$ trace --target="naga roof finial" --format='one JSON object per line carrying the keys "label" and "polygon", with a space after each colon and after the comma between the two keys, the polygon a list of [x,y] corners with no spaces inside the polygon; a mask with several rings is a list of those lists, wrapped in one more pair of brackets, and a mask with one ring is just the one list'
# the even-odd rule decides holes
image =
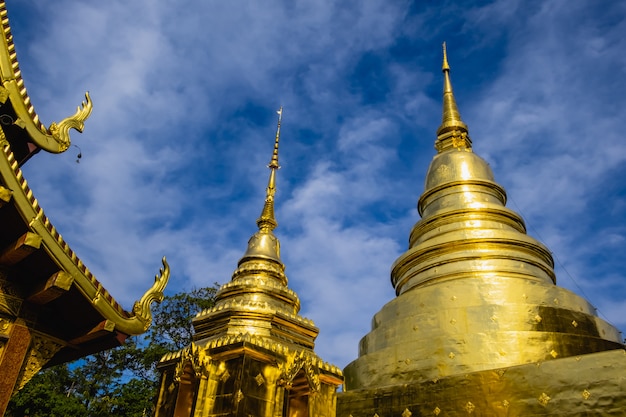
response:
{"label": "naga roof finial", "polygon": [[437,140],[435,146],[439,152],[452,148],[466,148],[471,149],[471,141],[468,135],[468,127],[462,120],[455,100],[450,79],[450,68],[447,57],[446,43],[444,41],[443,46],[443,60],[442,69],[444,76],[443,101],[442,123],[437,131]]}
{"label": "naga roof finial", "polygon": [[266,191],[266,196],[264,206],[261,215],[256,221],[260,231],[271,231],[276,228],[277,224],[274,214],[275,177],[277,171],[280,167],[278,163],[278,154],[283,106],[277,111],[278,115],[278,119],[274,147],[272,157],[268,166],[270,169],[270,174]]}

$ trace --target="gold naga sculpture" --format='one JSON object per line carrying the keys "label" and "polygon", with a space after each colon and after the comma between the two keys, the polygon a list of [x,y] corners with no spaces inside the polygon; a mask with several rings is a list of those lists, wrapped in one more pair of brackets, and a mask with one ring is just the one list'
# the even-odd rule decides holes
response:
{"label": "gold naga sculpture", "polygon": [[[0,48],[0,76],[2,80],[2,86],[0,86],[0,104],[5,104],[9,99],[15,116],[5,113],[2,117],[11,117],[11,124],[23,129],[28,136],[31,150],[26,159],[42,149],[52,153],[60,153],[68,149],[70,145],[69,129],[74,129],[82,133],[84,122],[90,115],[93,107],[89,92],[85,93],[85,99],[74,114],[58,123],[54,122],[47,128],[41,123],[29,97],[21,74],[9,23],[5,1],[1,1],[0,6],[0,17],[2,34]],[[18,160],[21,164],[26,160]]]}

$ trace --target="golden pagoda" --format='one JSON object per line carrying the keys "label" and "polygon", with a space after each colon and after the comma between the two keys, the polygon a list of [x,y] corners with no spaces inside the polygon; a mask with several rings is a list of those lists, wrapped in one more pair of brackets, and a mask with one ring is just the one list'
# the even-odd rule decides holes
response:
{"label": "golden pagoda", "polygon": [[127,311],[118,304],[71,249],[44,213],[23,175],[20,167],[40,150],[57,153],[67,150],[70,145],[69,129],[81,131],[92,110],[89,94],[73,116],[47,127],[40,122],[27,93],[17,59],[4,0],[0,2],[0,79],[0,361],[0,415],[3,415],[12,393],[24,386],[29,379],[43,367],[65,362],[120,345],[128,336],[141,334],[147,330],[152,318],[150,308],[152,301],[160,301],[169,278],[169,268],[163,258],[164,267],[152,286],[134,306],[131,311]]}
{"label": "golden pagoda", "polygon": [[280,255],[280,243],[272,231],[278,226],[274,214],[274,199],[282,112],[280,108],[273,153],[269,166],[270,172],[263,209],[257,221],[258,230],[249,240],[247,249],[232,276],[232,280],[219,289],[214,307],[201,312],[193,319],[194,341],[184,350],[164,355],[158,366],[162,373],[156,413],[156,417],[212,417],[216,416],[303,417],[335,417],[336,389],[343,381],[342,374],[338,368],[322,361],[314,352],[314,343],[319,331],[312,321],[299,315],[300,302],[296,293],[287,287],[288,281]]}
{"label": "golden pagoda", "polygon": [[581,297],[556,285],[552,256],[546,247],[528,235],[522,218],[506,206],[506,192],[495,180],[487,162],[474,153],[466,124],[462,121],[453,93],[444,43],[443,76],[443,116],[434,145],[437,151],[426,174],[425,189],[416,206],[421,218],[411,230],[408,249],[392,265],[391,280],[397,295],[373,317],[371,331],[360,341],[358,358],[345,368],[345,389],[338,396],[337,415],[341,417],[448,416],[626,415],[626,356],[620,331],[597,316],[594,307]]}

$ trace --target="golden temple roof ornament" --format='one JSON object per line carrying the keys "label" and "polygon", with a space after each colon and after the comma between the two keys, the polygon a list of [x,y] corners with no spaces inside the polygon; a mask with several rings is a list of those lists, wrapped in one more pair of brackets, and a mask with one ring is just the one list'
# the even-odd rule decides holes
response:
{"label": "golden temple roof ornament", "polygon": [[56,122],[52,122],[49,127],[48,130],[56,144],[52,146],[49,145],[49,141],[39,145],[44,149],[53,153],[58,153],[63,152],[68,149],[71,143],[69,133],[69,129],[74,129],[80,133],[83,132],[85,120],[89,117],[92,111],[93,107],[92,101],[88,91],[85,94],[85,99],[77,109],[74,115],[66,118],[57,124]]}
{"label": "golden temple roof ornament", "polygon": [[89,92],[85,93],[85,99],[77,109],[76,113],[57,123],[53,121],[48,128],[41,122],[28,95],[19,65],[7,14],[6,1],[0,1],[0,103],[4,104],[9,101],[16,117],[11,124],[25,132],[25,136],[18,140],[24,149],[19,146],[14,146],[13,152],[16,153],[16,159],[21,166],[33,155],[42,149],[52,153],[61,153],[68,149],[71,143],[69,132],[71,128],[79,132],[83,131],[85,121],[90,115],[93,107]]}
{"label": "golden temple roof ornament", "polygon": [[444,76],[443,101],[442,123],[437,131],[437,140],[435,146],[438,151],[441,152],[452,147],[471,149],[471,141],[468,134],[468,127],[462,120],[454,96],[450,76],[450,68],[447,57],[446,45],[444,41],[443,46],[443,62],[442,69]]}

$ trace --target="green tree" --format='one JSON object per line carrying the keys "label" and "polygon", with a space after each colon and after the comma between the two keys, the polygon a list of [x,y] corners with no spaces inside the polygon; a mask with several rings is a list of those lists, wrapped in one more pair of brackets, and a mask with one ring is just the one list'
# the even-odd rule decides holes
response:
{"label": "green tree", "polygon": [[213,306],[217,289],[217,285],[163,297],[163,302],[153,307],[153,323],[145,335],[128,339],[126,344],[115,349],[98,353],[70,364],[59,365],[40,372],[20,391],[11,400],[6,413],[7,417],[32,417],[69,416],[76,417],[125,416],[140,417],[153,415],[158,389],[159,375],[156,369],[157,362],[165,353],[182,349],[189,345],[193,337],[192,317],[198,312]]}
{"label": "green tree", "polygon": [[35,375],[29,383],[11,399],[6,415],[11,416],[49,417],[64,416],[85,417],[89,415],[87,409],[73,393],[74,385],[72,374],[66,365],[61,365],[46,370]]}

